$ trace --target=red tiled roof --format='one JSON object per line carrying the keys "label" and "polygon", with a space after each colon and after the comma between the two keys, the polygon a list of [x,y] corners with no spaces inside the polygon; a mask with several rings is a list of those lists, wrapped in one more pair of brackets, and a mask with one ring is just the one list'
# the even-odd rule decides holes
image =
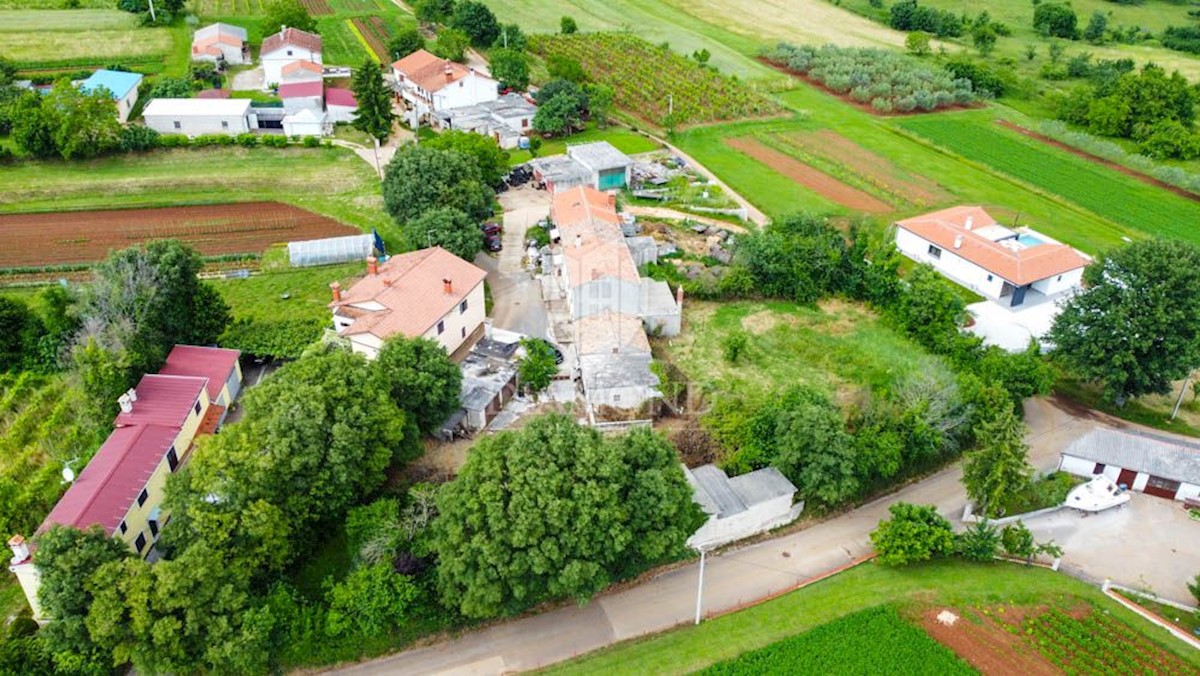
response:
{"label": "red tiled roof", "polygon": [[[346,335],[370,333],[384,339],[397,334],[413,337],[421,336],[458,305],[486,276],[485,271],[439,247],[433,247],[395,256],[380,264],[376,275],[367,275],[343,293],[342,301],[331,305],[337,313],[342,307],[353,306],[344,315],[358,315],[354,322],[339,334]],[[443,279],[451,280],[452,293],[445,293]],[[373,311],[361,305],[377,303],[384,309]]]}
{"label": "red tiled roof", "polygon": [[206,387],[210,401],[215,401],[235,368],[240,355],[238,350],[220,348],[184,345],[176,345],[168,355],[165,365],[158,371],[158,375],[203,377],[208,379]]}
{"label": "red tiled roof", "polygon": [[[1021,286],[1087,266],[1090,261],[1078,251],[1064,244],[1048,242],[1015,250],[980,234],[980,230],[999,224],[983,208],[976,206],[958,206],[900,221],[896,225],[1016,285]],[[966,228],[968,220],[971,224],[971,229]]]}
{"label": "red tiled roof", "polygon": [[325,95],[326,104],[330,106],[341,106],[353,108],[357,108],[357,102],[352,91],[340,88],[326,88]]}
{"label": "red tiled roof", "polygon": [[317,74],[323,74],[323,66],[307,60],[297,60],[284,65],[281,69],[281,74],[286,75],[302,70]]}
{"label": "red tiled roof", "polygon": [[207,89],[197,92],[196,98],[201,99],[226,99],[231,98],[231,91],[224,89]]}
{"label": "red tiled roof", "polygon": [[623,236],[620,227],[620,217],[615,208],[615,197],[587,186],[578,186],[554,195],[551,210],[551,218],[560,231],[565,244],[573,244],[576,236],[580,235],[586,240],[593,237],[604,239],[619,239]]}
{"label": "red tiled roof", "polygon": [[114,426],[121,427],[132,425],[158,425],[178,428],[183,424],[202,391],[207,385],[208,379],[204,377],[150,374],[143,377],[136,388],[137,401],[133,403],[132,412],[120,412],[114,422]]}
{"label": "red tiled roof", "polygon": [[261,54],[266,55],[290,45],[295,47],[299,47],[314,52],[322,52],[322,38],[318,35],[293,28],[286,28],[264,39],[261,48]]}
{"label": "red tiled roof", "polygon": [[[83,529],[96,524],[101,525],[109,535],[113,534],[154,471],[165,456],[179,432],[179,427],[156,425],[135,425],[114,430],[36,531],[40,533],[57,524]],[[177,449],[177,454],[181,454],[187,449]]]}
{"label": "red tiled roof", "polygon": [[313,81],[311,82],[287,83],[279,85],[278,90],[278,94],[281,99],[300,98],[321,97],[323,93],[323,82],[319,81]]}
{"label": "red tiled roof", "polygon": [[[407,80],[411,81],[425,90],[432,93],[441,89],[447,85],[464,78],[473,72],[470,68],[437,56],[421,48],[392,64],[393,69]],[[481,77],[487,77],[481,73],[476,73]]]}

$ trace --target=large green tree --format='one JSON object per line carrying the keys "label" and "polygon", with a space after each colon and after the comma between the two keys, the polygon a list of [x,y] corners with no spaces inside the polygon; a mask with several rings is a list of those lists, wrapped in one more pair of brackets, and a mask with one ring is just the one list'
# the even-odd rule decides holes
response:
{"label": "large green tree", "polygon": [[309,32],[318,32],[316,20],[311,16],[299,0],[271,0],[266,6],[261,26],[262,36],[269,36],[279,32],[282,27],[294,28]]}
{"label": "large green tree", "polygon": [[549,343],[544,340],[527,338],[522,340],[521,344],[525,351],[525,355],[520,360],[518,367],[518,373],[522,384],[529,390],[533,392],[540,392],[548,387],[558,368],[554,353]]}
{"label": "large green tree", "polygon": [[39,340],[45,332],[45,328],[39,317],[22,301],[15,297],[0,297],[0,372],[23,370],[36,366],[39,354],[38,347]]}
{"label": "large green tree", "polygon": [[937,512],[933,505],[923,506],[900,502],[888,507],[892,518],[880,522],[876,530],[871,533],[870,537],[877,553],[879,562],[888,565],[904,565],[928,560],[935,557],[948,556],[955,551],[955,535],[949,522]]}
{"label": "large green tree", "polygon": [[456,151],[433,148],[420,144],[400,147],[386,169],[383,184],[384,206],[400,226],[416,219],[429,210],[444,207],[457,209],[472,218],[481,221],[491,215],[494,194],[483,178],[482,172],[470,156]]}
{"label": "large green tree", "polygon": [[754,293],[772,297],[786,298],[801,303],[812,303],[827,294],[842,289],[846,275],[846,243],[841,234],[822,217],[808,214],[796,214],[774,222],[762,231],[740,239],[735,254],[735,266],[747,270],[752,280]]}
{"label": "large green tree", "polygon": [[575,99],[566,93],[556,95],[540,105],[532,121],[532,128],[539,133],[558,135],[569,134],[582,126],[582,113]]}
{"label": "large green tree", "polygon": [[489,55],[492,76],[498,80],[502,89],[525,90],[529,85],[529,57],[523,52],[514,48],[494,48]]}
{"label": "large green tree", "polygon": [[409,243],[416,248],[439,246],[467,261],[471,261],[483,247],[484,237],[481,229],[476,222],[459,209],[451,207],[435,207],[403,225],[403,230]]}
{"label": "large green tree", "polygon": [[388,52],[393,60],[398,60],[403,58],[414,52],[425,48],[425,40],[417,27],[410,27],[395,33],[389,39],[387,45]]}
{"label": "large green tree", "polygon": [[69,159],[94,157],[110,151],[118,146],[121,127],[116,117],[116,107],[109,92],[101,90],[87,93],[72,85],[70,81],[63,79],[56,82],[48,93],[27,92],[15,101],[11,114],[13,139],[25,153],[38,158],[60,157]]}
{"label": "large green tree", "polygon": [[1014,413],[1011,407],[1001,407],[981,422],[976,431],[976,435],[979,445],[977,450],[967,454],[964,460],[962,481],[969,497],[973,501],[980,512],[990,517],[1002,516],[998,511],[1003,501],[1028,487],[1033,470],[1028,461],[1028,448],[1025,441],[1025,425]]}
{"label": "large green tree", "polygon": [[1057,355],[1070,367],[1072,376],[1103,383],[1106,397],[1122,406],[1129,397],[1168,392],[1173,381],[1184,378],[1190,370],[1200,365],[1200,278],[1200,247],[1175,240],[1142,240],[1103,255],[1084,271],[1084,289],[1067,302],[1048,335]]}
{"label": "large green tree", "polygon": [[422,433],[431,434],[460,406],[459,400],[462,376],[461,369],[451,361],[445,350],[435,342],[429,339],[396,337],[385,343],[373,365],[373,369],[381,386],[390,396],[396,405],[409,413]]}
{"label": "large green tree", "polygon": [[570,596],[584,601],[613,581],[633,575],[649,566],[682,553],[686,539],[703,521],[671,446],[659,436],[644,430],[608,439],[560,414],[535,418],[522,430],[505,432],[479,440],[457,478],[444,487],[438,501],[439,515],[434,524],[433,548],[438,557],[438,583],[444,603],[469,617],[485,617],[517,612],[544,600]]}
{"label": "large green tree", "polygon": [[102,646],[93,641],[86,626],[86,618],[94,596],[86,581],[92,573],[106,564],[132,557],[132,552],[124,543],[109,536],[98,526],[85,530],[56,526],[36,537],[37,547],[34,560],[40,572],[41,580],[38,596],[43,612],[53,620],[38,636],[53,656],[60,673],[89,674],[105,674],[111,670],[112,663]]}
{"label": "large green tree", "polygon": [[496,40],[500,33],[500,25],[490,8],[485,4],[476,0],[459,0],[455,5],[449,24],[454,28],[462,31],[468,35],[473,46],[480,47],[490,47]]}
{"label": "large green tree", "polygon": [[907,283],[898,301],[890,310],[890,314],[904,329],[906,333],[920,344],[935,352],[943,354],[951,352],[961,324],[966,315],[965,304],[950,282],[928,265],[920,265],[913,269],[906,279]]}
{"label": "large green tree", "polygon": [[358,106],[355,117],[351,124],[354,128],[364,132],[381,143],[386,141],[390,135],[396,116],[393,111],[391,97],[383,82],[383,76],[379,66],[368,57],[354,73],[352,79],[352,88]]}
{"label": "large green tree", "polygon": [[783,395],[775,426],[775,456],[771,464],[775,466],[795,483],[801,498],[825,506],[834,506],[853,496],[858,487],[852,439],[846,431],[840,410],[824,393],[809,386],[798,385]]}
{"label": "large green tree", "polygon": [[350,634],[371,637],[377,636],[404,623],[408,614],[423,593],[410,577],[397,573],[389,561],[356,567],[344,580],[331,586],[327,594],[330,610],[327,616],[327,631],[331,636]]}
{"label": "large green tree", "polygon": [[509,173],[509,153],[498,145],[495,140],[488,136],[459,130],[448,130],[422,143],[425,147],[457,152],[468,157],[478,169],[482,180],[488,185],[495,188],[501,185],[505,176]]}

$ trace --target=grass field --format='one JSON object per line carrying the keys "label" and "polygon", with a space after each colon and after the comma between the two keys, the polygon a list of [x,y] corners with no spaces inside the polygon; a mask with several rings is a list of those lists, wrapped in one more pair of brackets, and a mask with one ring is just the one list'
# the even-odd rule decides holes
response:
{"label": "grass field", "polygon": [[[703,389],[746,394],[762,394],[781,391],[794,383],[812,383],[847,396],[863,385],[879,391],[908,375],[938,371],[946,368],[940,359],[930,355],[883,324],[867,308],[844,301],[830,300],[813,309],[786,302],[736,302],[719,304],[697,301],[685,305],[685,332],[664,348],[678,367]],[[748,334],[748,346],[738,364],[731,364],[723,358],[722,340],[736,330]]]}
{"label": "grass field", "polygon": [[[636,154],[654,151],[662,147],[658,143],[636,132],[621,126],[610,126],[604,129],[599,129],[590,124],[586,130],[567,137],[544,140],[538,152],[539,157],[565,153],[567,144],[577,144],[598,141],[607,141],[624,154]],[[528,150],[509,150],[510,155],[509,162],[512,166],[523,163],[532,158]]]}
{"label": "grass field", "polygon": [[1200,203],[1140,182],[1113,170],[1000,128],[990,122],[990,118],[976,115],[952,115],[911,118],[899,123],[902,128],[927,138],[937,144],[1046,192],[1060,196],[1091,211],[1144,233],[1200,242],[1200,234],[1193,225],[1200,219]]}
{"label": "grass field", "polygon": [[207,204],[235,201],[280,201],[311,210],[365,230],[375,226],[390,244],[399,242],[398,231],[383,211],[378,179],[370,167],[350,151],[339,148],[248,149],[227,147],[220,148],[184,149],[115,156],[84,162],[22,162],[0,171],[0,213]]}
{"label": "grass field", "polygon": [[171,28],[139,28],[134,14],[112,9],[88,9],[84,10],[0,10],[0,53],[22,67],[52,67],[62,65],[104,65],[108,62],[165,56],[172,51],[173,36]]}
{"label": "grass field", "polygon": [[643,639],[634,639],[543,671],[550,674],[673,674],[690,672],[794,636],[858,610],[885,603],[935,605],[966,608],[1000,604],[1026,605],[1072,597],[1096,605],[1111,617],[1129,626],[1138,636],[1161,647],[1195,667],[1200,669],[1200,654],[1102,595],[1097,589],[1064,575],[1041,569],[998,563],[985,565],[956,562],[944,562],[896,569],[868,563],[800,590],[733,614]]}
{"label": "grass field", "polygon": [[211,281],[232,309],[235,319],[272,320],[283,318],[302,320],[311,319],[328,320],[330,316],[327,304],[331,301],[329,283],[339,281],[345,288],[365,272],[361,262],[336,265],[271,270],[245,279],[216,279]]}

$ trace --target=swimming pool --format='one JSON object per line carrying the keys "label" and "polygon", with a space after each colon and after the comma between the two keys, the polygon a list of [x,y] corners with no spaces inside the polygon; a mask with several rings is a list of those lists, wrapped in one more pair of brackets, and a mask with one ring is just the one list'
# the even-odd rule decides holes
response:
{"label": "swimming pool", "polygon": [[1045,243],[1045,241],[1036,236],[1026,233],[1022,233],[1017,236],[1017,241],[1026,247],[1031,247],[1043,244]]}

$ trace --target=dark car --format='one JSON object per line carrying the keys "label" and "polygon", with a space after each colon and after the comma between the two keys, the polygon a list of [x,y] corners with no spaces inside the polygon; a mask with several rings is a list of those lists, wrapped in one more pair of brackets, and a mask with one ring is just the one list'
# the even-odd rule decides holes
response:
{"label": "dark car", "polygon": [[533,339],[544,344],[553,352],[556,365],[561,365],[564,361],[564,356],[561,350],[554,344],[547,340],[537,338]]}
{"label": "dark car", "polygon": [[502,231],[502,227],[500,224],[493,222],[486,222],[480,226],[485,236],[494,236],[499,235]]}
{"label": "dark car", "polygon": [[487,235],[485,238],[485,247],[490,252],[499,252],[503,249],[501,238],[497,235]]}

